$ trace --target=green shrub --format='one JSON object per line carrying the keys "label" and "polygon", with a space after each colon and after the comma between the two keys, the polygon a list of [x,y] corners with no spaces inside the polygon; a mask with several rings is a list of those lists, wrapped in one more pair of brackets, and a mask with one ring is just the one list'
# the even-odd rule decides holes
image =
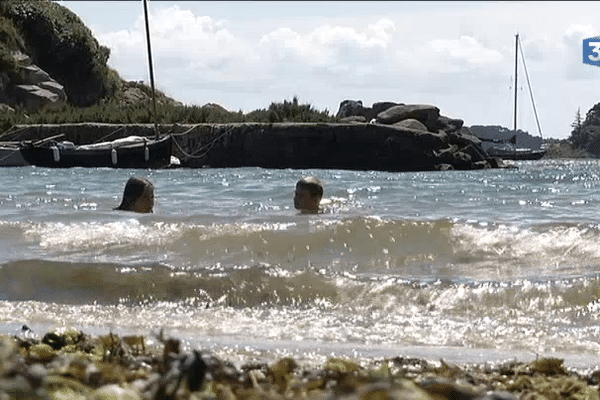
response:
{"label": "green shrub", "polygon": [[[319,111],[309,105],[300,105],[295,97],[293,102],[272,103],[268,109],[255,110],[245,115],[242,111],[231,112],[215,104],[208,104],[203,106],[191,105],[184,105],[170,101],[157,104],[157,122],[161,124],[237,123],[250,122],[335,122],[335,118],[330,116],[327,110]],[[148,123],[154,123],[153,106],[150,99],[131,105],[125,105],[115,98],[105,100],[94,105],[87,107],[66,104],[57,109],[44,109],[26,114],[24,110],[18,109],[16,113],[5,116],[0,115],[0,128],[2,132],[17,124],[56,124],[90,122],[121,124]]]}
{"label": "green shrub", "polygon": [[316,109],[311,105],[307,104],[300,104],[297,97],[295,95],[292,101],[284,100],[283,103],[271,103],[268,109],[261,109],[250,112],[246,117],[246,122],[267,122],[271,123],[282,122],[333,122],[335,118],[329,115],[329,110],[320,111]]}
{"label": "green shrub", "polygon": [[0,71],[11,72],[17,71],[19,64],[14,58],[11,53],[18,50],[22,51],[24,48],[24,40],[13,24],[11,20],[0,16]]}

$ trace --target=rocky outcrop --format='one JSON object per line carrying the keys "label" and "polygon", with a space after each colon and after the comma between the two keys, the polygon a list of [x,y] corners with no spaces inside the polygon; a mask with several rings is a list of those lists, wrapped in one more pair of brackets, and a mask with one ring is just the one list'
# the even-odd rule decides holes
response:
{"label": "rocky outcrop", "polygon": [[392,102],[382,102],[374,103],[372,107],[364,107],[361,100],[344,100],[340,105],[337,117],[346,122],[370,122],[370,125],[383,125],[392,127],[397,130],[397,134],[386,139],[388,143],[392,143],[396,146],[401,146],[400,143],[407,143],[407,137],[413,137],[412,143],[419,143],[419,146],[412,146],[411,151],[420,154],[413,156],[413,160],[420,159],[423,164],[430,162],[439,170],[458,169],[476,169],[498,167],[502,161],[489,157],[483,148],[481,141],[465,128],[463,120],[451,118],[441,115],[438,107],[426,104],[408,104]]}
{"label": "rocky outcrop", "polygon": [[376,122],[382,124],[391,125],[407,119],[416,119],[422,123],[430,130],[435,130],[438,124],[438,120],[440,116],[440,111],[438,107],[429,105],[415,104],[417,105],[399,105],[391,107],[377,114],[376,118]]}
{"label": "rocky outcrop", "polygon": [[19,105],[28,110],[37,110],[45,107],[56,108],[63,104],[67,99],[63,86],[50,77],[51,76],[36,65],[32,63],[29,57],[19,52],[15,52],[14,57],[18,62],[19,67],[16,72],[6,73],[4,75],[3,84],[0,88],[0,97],[6,103],[13,105]]}
{"label": "rocky outcrop", "polygon": [[423,131],[427,131],[427,127],[422,123],[419,121],[415,119],[406,119],[393,124],[393,125],[400,128],[406,128]]}

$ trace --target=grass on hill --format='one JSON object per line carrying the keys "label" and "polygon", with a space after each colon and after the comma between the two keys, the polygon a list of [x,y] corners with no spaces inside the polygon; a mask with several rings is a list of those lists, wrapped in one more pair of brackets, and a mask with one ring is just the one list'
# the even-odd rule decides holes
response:
{"label": "grass on hill", "polygon": [[[161,93],[157,91],[157,123],[164,124],[236,123],[251,122],[273,123],[280,122],[334,122],[338,120],[326,109],[321,111],[309,104],[301,104],[295,95],[291,101],[285,100],[280,103],[272,102],[268,108],[255,110],[248,113],[229,111],[220,106],[213,104],[207,104],[203,106],[191,105],[183,105],[168,98]],[[131,104],[125,104],[123,100],[124,93],[120,92],[114,97],[100,102],[90,107],[82,107],[71,105],[64,105],[55,110],[49,109],[43,109],[36,112],[29,112],[17,106],[14,112],[0,112],[0,131],[6,131],[15,125],[32,124],[57,124],[89,122],[123,124],[154,123],[152,102],[150,97]],[[130,82],[126,85],[139,88],[145,85]],[[141,90],[148,95],[152,90],[146,87]]]}

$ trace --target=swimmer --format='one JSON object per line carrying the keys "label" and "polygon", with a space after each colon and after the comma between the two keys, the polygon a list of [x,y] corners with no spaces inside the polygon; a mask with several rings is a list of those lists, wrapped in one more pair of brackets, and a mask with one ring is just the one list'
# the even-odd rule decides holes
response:
{"label": "swimmer", "polygon": [[145,178],[135,177],[131,177],[127,182],[125,187],[122,202],[115,210],[131,211],[141,213],[153,213],[154,195],[154,186],[152,182]]}
{"label": "swimmer", "polygon": [[304,177],[297,182],[294,197],[294,207],[299,210],[304,214],[315,214],[321,212],[320,203],[323,196],[323,185],[320,179],[313,176],[307,176],[309,177]]}

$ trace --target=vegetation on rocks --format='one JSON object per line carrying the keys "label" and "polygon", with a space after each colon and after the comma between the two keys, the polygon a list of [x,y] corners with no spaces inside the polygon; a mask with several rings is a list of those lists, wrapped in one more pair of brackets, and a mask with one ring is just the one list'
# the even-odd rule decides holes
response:
{"label": "vegetation on rocks", "polygon": [[29,56],[31,60],[64,87],[68,100],[65,105],[27,112],[18,105],[0,110],[0,130],[5,131],[17,124],[52,124],[90,122],[127,124],[132,123],[191,124],[206,123],[259,122],[331,122],[336,119],[326,110],[321,111],[308,104],[300,104],[297,97],[278,103],[273,103],[266,109],[260,109],[246,113],[229,111],[216,104],[207,104],[203,106],[184,105],[168,97],[163,93],[156,91],[157,115],[153,115],[152,89],[140,82],[128,82],[121,79],[116,71],[107,66],[110,50],[97,42],[92,33],[77,16],[64,6],[49,0],[5,0],[0,3],[0,72],[17,71],[18,62],[13,55],[18,50]]}
{"label": "vegetation on rocks", "polygon": [[600,157],[600,103],[596,103],[587,113],[585,119],[582,119],[580,110],[577,110],[574,122],[570,125],[573,129],[569,138],[569,140],[575,147],[584,151],[596,157]]}
{"label": "vegetation on rocks", "polygon": [[226,123],[261,122],[267,123],[284,122],[336,122],[336,118],[330,115],[328,110],[321,111],[308,104],[301,104],[295,96],[292,101],[274,102],[266,109],[260,109],[246,113],[240,111],[232,112],[216,104],[207,104],[203,106],[191,105],[184,105],[169,98],[159,91],[156,92],[157,106],[157,117],[154,119],[150,88],[140,83],[130,82],[124,82],[122,89],[115,93],[112,98],[103,100],[92,106],[84,107],[67,104],[54,110],[50,109],[43,109],[30,113],[18,108],[14,112],[0,111],[0,131],[6,131],[15,125],[32,124],[55,124],[89,122],[122,124],[145,123],[175,124]]}
{"label": "vegetation on rocks", "polygon": [[8,60],[6,53],[14,49],[23,50],[41,68],[48,73],[65,88],[70,102],[79,105],[89,105],[95,103],[98,99],[111,95],[119,88],[120,80],[117,73],[106,66],[111,51],[106,47],[100,45],[79,17],[66,8],[52,1],[46,0],[3,0],[0,4],[0,37],[4,47],[1,59]]}
{"label": "vegetation on rocks", "polygon": [[25,41],[19,32],[15,27],[12,21],[0,15],[0,71],[10,72],[14,72],[17,70],[18,64],[17,60],[13,57],[12,52],[16,50],[22,51],[25,47]]}

